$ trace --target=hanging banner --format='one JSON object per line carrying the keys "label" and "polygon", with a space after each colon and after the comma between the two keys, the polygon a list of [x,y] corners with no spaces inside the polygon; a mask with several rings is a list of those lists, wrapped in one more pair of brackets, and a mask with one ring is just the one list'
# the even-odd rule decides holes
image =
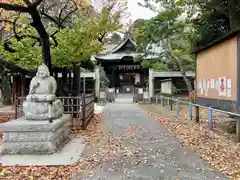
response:
{"label": "hanging banner", "polygon": [[141,65],[117,65],[117,68],[120,70],[128,70],[126,71],[130,70],[134,70],[142,68],[141,67]]}

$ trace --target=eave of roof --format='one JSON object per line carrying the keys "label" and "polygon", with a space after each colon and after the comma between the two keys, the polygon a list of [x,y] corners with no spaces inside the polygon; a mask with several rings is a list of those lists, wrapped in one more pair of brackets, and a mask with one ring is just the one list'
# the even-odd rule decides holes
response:
{"label": "eave of roof", "polygon": [[213,41],[213,42],[210,43],[205,46],[200,47],[193,51],[192,54],[197,54],[210,48],[225,41],[230,39],[234,37],[239,35],[240,33],[240,29],[233,31],[226,35],[221,38],[218,39]]}
{"label": "eave of roof", "polygon": [[140,56],[143,56],[142,58],[146,60],[151,59],[155,59],[159,57],[157,54],[153,54],[144,56],[142,55],[144,54],[138,53],[125,53],[121,52],[121,53],[108,54],[104,55],[98,55],[94,56],[95,59],[100,60],[110,61],[121,60],[125,57],[129,57],[136,58]]}
{"label": "eave of roof", "polygon": [[[162,72],[154,72],[153,70],[153,77],[170,77],[168,78],[173,77],[182,77],[182,73],[179,71]],[[186,71],[186,76],[189,77],[195,77],[195,72],[189,71],[187,73]]]}
{"label": "eave of roof", "polygon": [[130,36],[127,36],[121,43],[112,49],[111,53],[116,53],[118,51],[129,41],[136,47],[136,44]]}

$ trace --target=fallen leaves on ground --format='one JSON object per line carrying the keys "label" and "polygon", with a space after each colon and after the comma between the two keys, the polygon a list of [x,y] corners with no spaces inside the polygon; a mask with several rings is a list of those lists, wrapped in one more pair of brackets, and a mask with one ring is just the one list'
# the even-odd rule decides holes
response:
{"label": "fallen leaves on ground", "polygon": [[75,134],[75,136],[83,136],[88,144],[86,148],[90,148],[88,154],[82,158],[81,158],[79,162],[73,165],[69,166],[30,166],[22,167],[16,166],[4,167],[0,167],[0,180],[18,180],[20,179],[25,180],[29,179],[36,180],[70,180],[71,177],[76,177],[90,173],[91,175],[93,169],[97,166],[104,162],[114,158],[119,151],[124,148],[121,143],[118,137],[112,134],[106,133],[102,131],[100,123],[103,116],[101,114],[97,119],[92,120],[90,124],[86,130],[82,130]]}
{"label": "fallen leaves on ground", "polygon": [[153,117],[153,119],[158,120],[170,133],[172,135],[178,139],[182,145],[190,148],[194,150],[199,153],[202,158],[207,161],[216,169],[224,173],[233,179],[240,179],[240,144],[235,142],[235,136],[224,131],[220,128],[215,126],[214,131],[210,131],[207,119],[202,118],[200,123],[198,124],[193,121],[189,121],[187,117],[188,117],[187,111],[182,115],[176,116],[176,112],[170,111],[165,107],[161,107],[160,105],[148,104],[139,105],[146,110],[149,115]]}

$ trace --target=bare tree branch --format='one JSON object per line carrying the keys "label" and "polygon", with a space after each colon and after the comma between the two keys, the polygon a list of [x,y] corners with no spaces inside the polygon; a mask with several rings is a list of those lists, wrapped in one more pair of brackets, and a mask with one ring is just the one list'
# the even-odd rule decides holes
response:
{"label": "bare tree branch", "polygon": [[99,33],[98,41],[101,43],[104,43],[103,40],[105,37],[107,33],[105,32],[101,32],[103,33]]}
{"label": "bare tree branch", "polygon": [[[47,11],[45,7],[46,6],[42,6],[41,11],[40,9],[40,14],[45,18],[52,22],[58,26],[58,28],[65,28],[64,24],[68,18],[70,18],[72,14],[78,10],[78,8],[77,3],[73,0],[69,0],[65,2],[62,8],[61,8],[59,13],[58,16],[51,16],[48,12],[50,9],[56,6],[55,4],[49,5],[51,6],[49,9],[49,6]],[[63,18],[64,11],[68,13],[66,14]],[[68,12],[67,11],[70,9],[70,11]],[[69,7],[70,6],[72,7]]]}
{"label": "bare tree branch", "polygon": [[15,36],[18,41],[20,41],[22,39],[18,34],[16,29],[17,23],[18,18],[19,20],[19,16],[17,16],[14,21],[13,24],[13,31]]}
{"label": "bare tree branch", "polygon": [[62,7],[59,14],[59,18],[63,17],[62,16],[62,14],[67,7],[70,1],[71,0],[68,0],[63,7],[63,9]]}
{"label": "bare tree branch", "polygon": [[42,15],[47,19],[58,25],[59,24],[60,24],[58,20],[59,19],[57,19],[54,17],[53,17],[46,13],[42,11],[39,13]]}
{"label": "bare tree branch", "polygon": [[27,13],[29,12],[29,8],[28,7],[20,6],[22,5],[12,4],[4,3],[0,3],[0,9],[4,9],[8,11],[14,11],[18,12]]}
{"label": "bare tree branch", "polygon": [[78,10],[77,6],[76,8],[69,12],[65,17],[65,18],[62,19],[60,25],[61,27],[63,25],[64,21],[68,19],[72,14]]}

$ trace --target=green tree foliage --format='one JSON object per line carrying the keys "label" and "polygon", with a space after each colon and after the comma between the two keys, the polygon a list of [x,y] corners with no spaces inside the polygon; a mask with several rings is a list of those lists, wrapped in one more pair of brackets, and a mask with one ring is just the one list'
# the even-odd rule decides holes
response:
{"label": "green tree foliage", "polygon": [[210,43],[215,40],[218,39],[232,31],[239,29],[240,25],[240,19],[239,21],[240,11],[240,1],[236,0],[211,0],[207,1],[197,0],[184,0],[187,5],[188,3],[188,6],[195,7],[195,12],[198,15],[191,19],[191,21],[194,25],[198,35],[198,39],[196,45],[196,49],[200,46],[205,46],[205,45]]}
{"label": "green tree foliage", "polygon": [[159,71],[172,70],[180,70],[182,74],[189,91],[190,93],[193,89],[189,81],[185,74],[186,70],[194,70],[195,64],[194,56],[191,55],[191,51],[201,46],[205,46],[214,40],[221,37],[230,31],[238,29],[240,24],[239,16],[240,14],[240,1],[234,0],[212,0],[208,1],[196,0],[178,0],[174,1],[168,0],[155,0],[153,4],[152,1],[146,0],[142,5],[158,12],[157,16],[142,24],[140,30],[137,34],[137,43],[139,48],[138,51],[147,54],[151,54],[151,50],[152,44],[158,44],[162,49],[159,53],[159,58],[149,61],[143,61],[142,64],[146,66],[154,68]]}
{"label": "green tree foliage", "polygon": [[204,3],[204,4],[200,1],[201,4],[203,8],[202,9],[208,12],[216,13],[217,14],[228,19],[229,26],[231,30],[234,30],[239,28],[240,26],[240,18],[239,20],[240,12],[240,1],[236,0],[211,0]]}
{"label": "green tree foliage", "polygon": [[[119,13],[109,15],[111,10],[106,7],[100,12],[92,11],[90,17],[85,13],[79,13],[79,15],[75,20],[71,28],[67,28],[48,27],[47,30],[49,34],[57,32],[54,37],[50,38],[51,44],[51,50],[52,62],[54,66],[59,67],[71,67],[73,63],[77,63],[85,61],[89,61],[92,54],[100,51],[103,49],[103,45],[99,38],[102,34],[106,35],[107,33],[115,31],[121,27],[119,19]],[[25,69],[35,69],[38,65],[42,63],[42,52],[38,42],[35,37],[37,33],[35,29],[30,26],[27,26],[29,23],[26,16],[21,16],[18,22],[22,24],[16,28],[16,30],[21,38],[20,42],[17,38],[11,38],[10,40],[11,46],[15,52],[10,52],[4,48],[2,40],[0,49],[2,58],[8,60],[21,67]]]}
{"label": "green tree foliage", "polygon": [[107,87],[109,83],[109,79],[108,79],[103,67],[100,66],[99,68],[100,82],[100,88],[106,88]]}
{"label": "green tree foliage", "polygon": [[180,3],[180,1],[175,1],[177,2],[162,3],[162,5],[165,9],[158,13],[158,15],[144,23],[137,35],[137,39],[138,51],[146,55],[150,55],[153,51],[155,46],[161,47],[158,52],[158,58],[155,58],[148,61],[143,61],[143,65],[150,67],[157,71],[172,71],[176,70],[181,71],[190,93],[193,89],[190,82],[186,76],[185,72],[190,70],[194,70],[195,65],[194,60],[194,56],[192,56],[190,52],[194,46],[196,38],[196,34],[192,24],[186,23],[188,18],[181,20],[181,15],[185,12],[184,3]]}
{"label": "green tree foliage", "polygon": [[142,28],[140,27],[143,27],[146,21],[147,20],[142,19],[138,19],[134,21],[130,28],[131,34],[132,34],[134,39],[138,38],[137,37],[137,33],[138,34],[140,29]]}
{"label": "green tree foliage", "polygon": [[[168,70],[180,70],[178,64],[171,58],[177,56],[181,58],[181,63],[186,66],[186,70],[194,70],[194,63],[190,67],[188,62],[193,62],[193,58],[190,54],[192,49],[195,36],[194,30],[191,25],[186,25],[184,21],[178,20],[179,14],[178,12],[169,10],[170,11],[164,11],[160,13],[155,17],[146,22],[140,29],[139,33],[137,35],[138,52],[144,52],[144,54],[151,54],[155,46],[160,46],[162,50],[158,53],[159,58],[151,60],[148,63],[150,67],[156,67],[156,64],[159,69],[163,68],[164,70],[168,67]],[[145,66],[147,65],[146,61],[144,61]]]}
{"label": "green tree foliage", "polygon": [[176,8],[182,12],[182,16],[184,16],[187,24],[192,23],[197,35],[197,40],[195,44],[195,49],[200,46],[204,46],[234,30],[239,29],[240,25],[240,18],[239,20],[240,12],[240,0],[211,0],[207,1],[197,0],[178,0],[174,1],[166,0],[156,0],[152,1],[146,0],[142,5],[151,9],[158,12],[165,11],[163,10]]}

